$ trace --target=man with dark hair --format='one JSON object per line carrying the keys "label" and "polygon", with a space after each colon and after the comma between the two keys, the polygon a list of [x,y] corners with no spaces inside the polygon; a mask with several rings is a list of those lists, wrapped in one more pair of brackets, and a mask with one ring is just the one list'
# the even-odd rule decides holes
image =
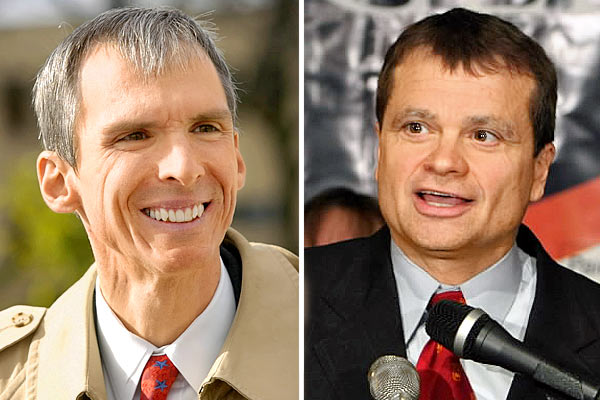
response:
{"label": "man with dark hair", "polygon": [[371,237],[306,250],[305,394],[312,399],[368,399],[367,370],[377,358],[388,353],[403,356],[415,365],[421,377],[421,399],[546,399],[546,395],[564,398],[547,387],[502,368],[459,359],[448,350],[430,340],[424,329],[428,308],[440,299],[452,299],[484,310],[514,336],[558,364],[584,375],[598,375],[600,368],[600,286],[552,261],[530,230],[521,223],[528,204],[542,198],[548,171],[554,157],[553,134],[557,91],[555,69],[542,48],[513,25],[499,18],[458,8],[442,14],[430,16],[408,27],[388,51],[379,79],[376,110],[379,143],[377,172],[380,208],[387,226]]}
{"label": "man with dark hair", "polygon": [[245,182],[245,165],[239,150],[236,126],[236,92],[228,66],[215,45],[212,32],[176,9],[127,8],[110,10],[77,28],[55,49],[37,76],[33,96],[44,148],[36,160],[40,189],[46,204],[57,213],[76,213],[86,230],[95,259],[93,267],[49,308],[18,306],[0,312],[0,399],[107,399],[116,400],[151,399],[297,399],[298,387],[298,257],[279,247],[250,243],[231,227],[238,191]]}

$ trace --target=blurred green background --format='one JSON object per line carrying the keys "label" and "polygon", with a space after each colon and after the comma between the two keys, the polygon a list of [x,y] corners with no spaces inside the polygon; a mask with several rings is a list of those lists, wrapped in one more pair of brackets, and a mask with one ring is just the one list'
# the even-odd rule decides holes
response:
{"label": "blurred green background", "polygon": [[36,73],[52,50],[74,27],[108,8],[131,5],[153,6],[168,5],[182,9],[190,15],[197,15],[214,10],[210,17],[217,26],[221,37],[219,45],[233,69],[240,90],[239,126],[241,130],[241,150],[247,165],[248,173],[245,187],[240,191],[233,225],[250,240],[278,244],[298,254],[298,2],[282,0],[147,1],[53,0],[0,1],[0,134],[0,309],[16,304],[48,306],[87,269],[93,260],[88,241],[82,226],[74,215],[53,214],[46,206],[40,197],[35,170],[35,160],[41,148],[37,140],[38,131],[30,104],[30,95]]}

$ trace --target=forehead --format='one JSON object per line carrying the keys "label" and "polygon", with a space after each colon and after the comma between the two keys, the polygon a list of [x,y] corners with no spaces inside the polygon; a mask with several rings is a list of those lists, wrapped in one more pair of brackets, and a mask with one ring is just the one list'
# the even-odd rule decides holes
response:
{"label": "forehead", "polygon": [[176,64],[170,65],[159,74],[144,74],[130,62],[124,59],[118,50],[109,45],[101,45],[94,49],[86,58],[82,64],[79,78],[80,96],[79,125],[99,125],[121,119],[150,118],[155,120],[185,118],[187,114],[208,111],[229,111],[224,90],[215,67],[207,56],[190,57],[185,65]]}
{"label": "forehead", "polygon": [[396,112],[399,106],[428,110],[432,113],[449,113],[472,117],[483,116],[510,119],[525,119],[530,126],[529,110],[530,100],[535,84],[531,76],[503,69],[491,72],[475,65],[472,71],[466,71],[462,65],[458,65],[454,70],[450,70],[439,57],[424,49],[417,49],[407,55],[393,71],[393,83],[385,115]]}
{"label": "forehead", "polygon": [[80,91],[83,82],[96,79],[100,75],[111,77],[115,81],[127,81],[139,83],[148,83],[166,76],[187,71],[196,68],[200,64],[218,76],[215,66],[204,50],[198,45],[182,43],[175,49],[166,51],[167,54],[151,56],[152,51],[144,52],[144,49],[131,49],[129,54],[127,49],[122,49],[114,42],[103,42],[91,47],[85,54],[79,67],[78,82]]}

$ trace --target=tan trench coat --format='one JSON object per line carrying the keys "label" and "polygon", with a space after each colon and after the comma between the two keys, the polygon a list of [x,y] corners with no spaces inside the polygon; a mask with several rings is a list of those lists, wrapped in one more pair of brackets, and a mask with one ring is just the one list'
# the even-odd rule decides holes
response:
{"label": "tan trench coat", "polygon": [[[233,241],[241,256],[243,267],[241,295],[234,321],[219,355],[203,384],[199,399],[206,400],[218,399],[287,400],[298,399],[298,258],[291,253],[275,246],[250,243],[233,229],[229,229],[225,240]],[[83,277],[62,295],[49,309],[25,306],[16,306],[0,312],[0,400],[35,399],[61,400],[82,399],[102,400],[106,398],[101,362],[96,336],[93,308],[93,299],[96,271],[93,265]]]}

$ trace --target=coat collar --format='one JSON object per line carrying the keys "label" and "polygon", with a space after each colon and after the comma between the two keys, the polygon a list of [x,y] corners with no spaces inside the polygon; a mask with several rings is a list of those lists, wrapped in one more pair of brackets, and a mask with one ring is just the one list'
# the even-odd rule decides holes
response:
{"label": "coat collar", "polygon": [[[222,350],[203,385],[209,399],[212,385],[218,390],[222,390],[221,382],[225,382],[248,399],[297,399],[298,388],[298,273],[283,252],[267,245],[252,245],[236,231],[229,229],[225,239],[234,243],[241,256],[243,267],[241,294],[236,315]],[[65,395],[60,398],[71,399],[106,399],[106,394],[96,334],[93,302],[96,269],[93,265],[81,279],[61,296],[47,312],[33,339],[32,355],[38,358],[36,375],[29,383],[28,392],[36,394],[39,400],[54,400],[57,392]]]}
{"label": "coat collar", "polygon": [[284,254],[272,246],[248,243],[244,237],[230,228],[225,240],[233,242],[240,254],[243,266],[241,294],[236,315],[220,355],[216,361],[203,385],[202,391],[211,391],[211,385],[219,386],[219,381],[225,382],[248,399],[298,399],[298,325],[299,321],[298,308],[298,274]]}
{"label": "coat collar", "polygon": [[[389,229],[384,228],[372,237],[355,241],[358,246],[351,246],[339,256],[345,260],[339,264],[344,268],[330,291],[322,291],[324,294],[320,300],[323,307],[330,309],[332,313],[338,316],[329,326],[319,328],[328,330],[322,339],[314,344],[314,349],[331,381],[339,398],[368,398],[368,387],[365,383],[369,366],[378,357],[385,354],[406,356],[398,300],[389,251],[390,241]],[[320,319],[316,314],[315,319]]]}
{"label": "coat collar", "polygon": [[80,280],[63,294],[48,310],[41,326],[36,332],[32,345],[39,358],[37,370],[37,388],[27,388],[35,391],[39,400],[56,399],[56,393],[63,393],[65,399],[84,399],[88,397],[92,399],[105,399],[106,395],[98,346],[96,338],[93,302],[94,288],[96,277],[96,269],[93,265]]}

